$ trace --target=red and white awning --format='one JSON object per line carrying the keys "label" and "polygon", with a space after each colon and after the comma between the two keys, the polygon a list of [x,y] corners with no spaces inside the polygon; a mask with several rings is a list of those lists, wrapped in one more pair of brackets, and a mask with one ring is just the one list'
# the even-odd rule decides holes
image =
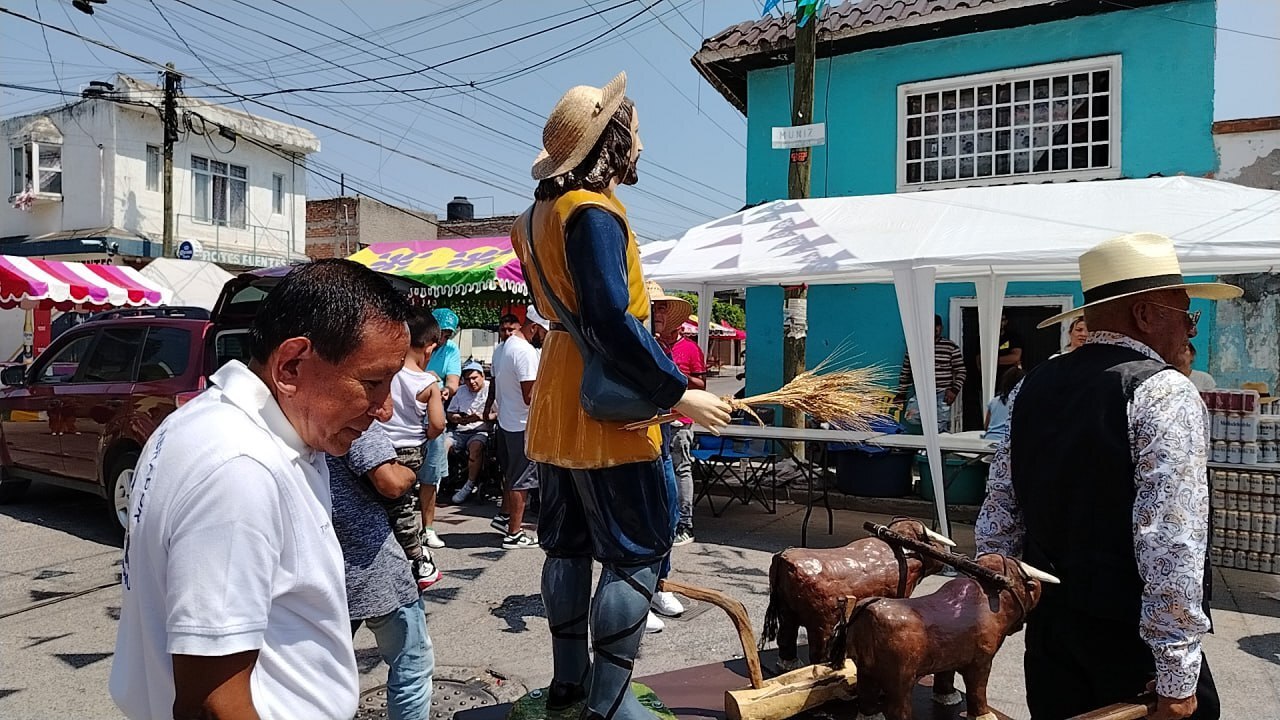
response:
{"label": "red and white awning", "polygon": [[91,310],[118,307],[156,306],[168,303],[171,293],[169,289],[145,277],[130,267],[44,260],[16,256],[0,255],[0,308],[50,308],[64,310],[80,308]]}
{"label": "red and white awning", "polygon": [[[708,328],[710,337],[715,338],[722,338],[745,339],[745,332],[732,327],[724,323],[713,321],[709,323]],[[688,335],[696,335],[698,331],[698,322],[696,317],[692,315],[682,324],[682,333]]]}

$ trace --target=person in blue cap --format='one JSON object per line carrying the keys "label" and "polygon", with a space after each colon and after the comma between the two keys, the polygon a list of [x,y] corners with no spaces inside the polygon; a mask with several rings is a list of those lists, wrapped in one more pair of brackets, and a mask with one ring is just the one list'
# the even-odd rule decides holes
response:
{"label": "person in blue cap", "polygon": [[[446,433],[427,443],[424,463],[418,472],[419,492],[422,520],[422,543],[433,549],[444,548],[445,544],[433,528],[436,505],[437,490],[442,480],[448,473],[448,450],[446,442]],[[440,378],[442,385],[442,399],[447,407],[460,386],[461,372],[461,354],[454,338],[459,328],[460,321],[457,313],[448,308],[436,308],[431,312],[440,327],[441,342],[429,361],[426,369]]]}

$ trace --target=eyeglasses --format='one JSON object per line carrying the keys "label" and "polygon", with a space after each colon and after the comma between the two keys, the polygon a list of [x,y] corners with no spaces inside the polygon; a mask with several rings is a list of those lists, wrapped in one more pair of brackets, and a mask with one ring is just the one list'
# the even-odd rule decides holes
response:
{"label": "eyeglasses", "polygon": [[1147,304],[1162,308],[1173,310],[1177,312],[1185,314],[1192,328],[1196,327],[1201,316],[1201,311],[1193,311],[1148,301]]}

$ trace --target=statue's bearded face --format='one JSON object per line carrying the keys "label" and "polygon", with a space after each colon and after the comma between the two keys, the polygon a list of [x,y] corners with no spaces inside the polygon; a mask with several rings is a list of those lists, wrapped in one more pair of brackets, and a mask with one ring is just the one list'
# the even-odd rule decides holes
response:
{"label": "statue's bearded face", "polygon": [[623,185],[635,185],[638,181],[638,161],[643,148],[643,144],[640,137],[639,129],[638,110],[633,108],[631,115],[631,149],[626,168],[622,172],[619,178],[619,183]]}

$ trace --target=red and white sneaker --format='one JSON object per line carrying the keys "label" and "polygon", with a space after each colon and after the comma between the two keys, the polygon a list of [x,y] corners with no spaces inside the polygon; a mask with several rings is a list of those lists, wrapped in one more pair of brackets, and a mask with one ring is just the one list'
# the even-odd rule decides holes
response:
{"label": "red and white sneaker", "polygon": [[441,574],[429,554],[425,554],[412,562],[412,571],[416,581],[418,589],[420,593],[425,591],[431,586],[441,579]]}

